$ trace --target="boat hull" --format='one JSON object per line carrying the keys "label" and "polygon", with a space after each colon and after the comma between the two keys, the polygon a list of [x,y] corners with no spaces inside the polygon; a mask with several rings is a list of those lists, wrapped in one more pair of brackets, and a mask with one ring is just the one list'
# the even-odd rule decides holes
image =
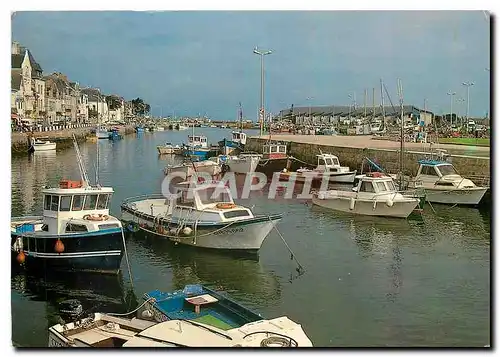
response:
{"label": "boat hull", "polygon": [[[24,253],[26,258],[25,263],[28,269],[46,269],[55,270],[96,272],[118,274],[123,254],[123,241],[121,229],[110,229],[93,232],[60,235],[37,233],[11,233],[12,258],[15,260],[21,249]],[[55,252],[55,245],[59,239],[64,244],[64,251],[60,253]]]}
{"label": "boat hull", "polygon": [[453,205],[478,205],[487,191],[487,187],[479,187],[475,188],[468,189],[446,190],[440,190],[425,188],[426,201],[433,203],[437,203]]}
{"label": "boat hull", "polygon": [[206,158],[208,155],[210,151],[209,149],[186,149],[182,151],[182,154],[185,156],[195,156],[203,158]]}
{"label": "boat hull", "polygon": [[108,139],[109,137],[109,133],[106,131],[96,131],[96,137],[99,139]]}
{"label": "boat hull", "polygon": [[313,197],[312,202],[316,205],[326,208],[338,211],[361,215],[390,217],[403,218],[407,218],[418,205],[419,201],[418,200],[394,201],[392,206],[390,208],[384,201],[362,200],[356,200],[352,208],[351,198],[344,197],[321,199],[317,197]]}
{"label": "boat hull", "polygon": [[240,173],[254,173],[261,158],[257,156],[253,157],[249,156],[250,157],[244,157],[243,159],[239,158],[235,159],[231,159],[231,158],[227,160],[227,164],[229,167],[231,172]]}
{"label": "boat hull", "polygon": [[175,148],[171,147],[157,146],[158,153],[161,154],[174,154],[174,152]]}
{"label": "boat hull", "polygon": [[295,175],[295,182],[302,183],[306,182],[306,180],[319,181],[328,180],[329,182],[348,183],[353,183],[356,175],[356,171],[354,171],[343,173],[316,173],[313,171],[303,173],[299,172],[284,172],[280,173],[280,180],[285,181],[289,181]]}
{"label": "boat hull", "polygon": [[47,151],[56,150],[56,143],[46,143],[44,144],[38,144],[32,145],[32,151],[38,152],[39,151]]}
{"label": "boat hull", "polygon": [[282,216],[278,215],[255,217],[251,219],[236,221],[231,224],[227,222],[216,224],[205,224],[199,223],[194,230],[195,222],[187,223],[184,225],[192,228],[192,233],[187,236],[181,234],[177,235],[169,232],[179,227],[175,222],[158,224],[158,222],[155,223],[153,216],[143,214],[138,216],[122,206],[122,220],[128,224],[132,222],[137,223],[142,230],[177,243],[200,248],[241,251],[250,251],[257,252],[261,247],[265,239],[277,223],[281,220]]}

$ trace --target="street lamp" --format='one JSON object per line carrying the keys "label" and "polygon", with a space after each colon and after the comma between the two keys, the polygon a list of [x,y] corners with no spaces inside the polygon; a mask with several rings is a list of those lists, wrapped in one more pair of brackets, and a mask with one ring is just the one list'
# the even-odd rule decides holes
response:
{"label": "street lamp", "polygon": [[450,126],[453,126],[453,96],[457,95],[456,94],[456,92],[449,92],[446,94],[450,96]]}
{"label": "street lamp", "polygon": [[312,109],[311,107],[312,105],[311,100],[314,98],[312,97],[307,97],[305,101],[309,103],[309,120],[311,125],[313,125],[313,121],[311,117],[312,113]]}
{"label": "street lamp", "polygon": [[259,55],[261,58],[261,73],[260,104],[259,114],[260,130],[260,136],[262,136],[263,127],[265,115],[264,104],[264,56],[272,53],[272,51],[270,50],[263,52],[259,51],[257,47],[255,47],[253,51],[253,53]]}
{"label": "street lamp", "polygon": [[466,117],[467,124],[468,126],[469,113],[470,94],[469,96],[470,85],[471,86],[475,85],[474,84],[474,82],[463,82],[462,85],[467,87],[467,104]]}
{"label": "street lamp", "polygon": [[[460,103],[463,103],[459,106],[462,108],[463,111],[463,104],[465,101],[465,99],[463,98],[459,98],[456,100]],[[463,127],[463,112],[462,110],[461,121],[461,127]],[[457,112],[458,114],[458,109]]]}

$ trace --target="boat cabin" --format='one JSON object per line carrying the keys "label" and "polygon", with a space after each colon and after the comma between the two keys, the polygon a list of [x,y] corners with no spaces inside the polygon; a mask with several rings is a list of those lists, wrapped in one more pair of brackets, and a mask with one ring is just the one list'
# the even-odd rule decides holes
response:
{"label": "boat cabin", "polygon": [[242,144],[240,145],[244,145],[246,144],[247,136],[245,133],[241,132],[234,132],[233,130],[232,135],[232,141],[238,143]]}
{"label": "boat cabin", "polygon": [[[250,210],[234,203],[230,189],[222,184],[222,182],[206,183],[200,183],[198,184],[193,181],[186,181],[176,185],[176,192],[170,200],[167,214],[171,214],[173,218],[183,219],[187,216],[186,209],[201,221],[229,222],[243,218],[252,218],[253,214]],[[199,214],[192,212],[193,211],[199,211]]]}
{"label": "boat cabin", "polygon": [[347,172],[349,171],[349,167],[342,167],[340,164],[337,156],[330,154],[321,154],[317,155],[318,160],[317,161],[317,167],[314,171],[331,172]]}
{"label": "boat cabin", "polygon": [[357,181],[354,186],[353,191],[358,193],[365,194],[369,194],[373,195],[376,194],[395,193],[397,190],[392,177],[384,175],[383,173],[377,172],[373,172],[362,175],[357,176]]}
{"label": "boat cabin", "polygon": [[263,147],[263,159],[282,159],[287,158],[287,148],[286,144],[278,143],[266,143]]}
{"label": "boat cabin", "polygon": [[446,189],[447,187],[452,188],[454,187],[459,188],[470,188],[475,187],[475,184],[471,181],[462,177],[450,162],[435,160],[418,160],[419,166],[416,178],[416,186],[421,186],[432,185],[433,187]]}
{"label": "boat cabin", "polygon": [[193,135],[189,135],[188,138],[188,146],[193,147],[209,148],[208,147],[207,136]]}
{"label": "boat cabin", "polygon": [[71,232],[85,232],[93,230],[98,230],[121,227],[117,222],[107,222],[109,215],[109,206],[111,199],[113,189],[109,187],[84,187],[81,181],[73,181],[63,180],[58,188],[47,188],[42,191],[43,195],[43,219],[45,224],[42,228],[45,232],[56,234],[61,234]]}

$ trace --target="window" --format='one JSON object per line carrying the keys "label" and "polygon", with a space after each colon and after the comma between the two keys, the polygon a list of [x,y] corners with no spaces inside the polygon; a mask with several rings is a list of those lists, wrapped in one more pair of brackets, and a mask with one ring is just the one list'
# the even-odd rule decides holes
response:
{"label": "window", "polygon": [[227,219],[238,217],[245,217],[249,216],[248,212],[245,210],[234,210],[236,211],[232,211],[224,213],[224,217]]}
{"label": "window", "polygon": [[318,165],[325,165],[325,160],[321,158],[318,160]]}
{"label": "window", "polygon": [[109,229],[113,228],[117,228],[121,227],[118,225],[120,224],[114,223],[110,224],[103,224],[99,225],[99,230]]}
{"label": "window", "polygon": [[59,196],[51,196],[51,205],[50,209],[53,211],[58,211],[59,200]]}
{"label": "window", "polygon": [[99,194],[97,202],[97,209],[105,209],[107,208],[108,198],[109,195],[107,194]]}
{"label": "window", "polygon": [[62,196],[61,199],[60,203],[60,207],[59,210],[62,211],[70,211],[71,204],[71,200],[72,196]]}
{"label": "window", "polygon": [[456,175],[457,173],[453,166],[451,165],[440,165],[438,168],[442,175]]}
{"label": "window", "polygon": [[86,232],[88,231],[86,226],[84,225],[74,224],[68,223],[66,226],[66,232]]}
{"label": "window", "polygon": [[264,146],[263,151],[265,153],[269,153],[269,147],[268,146]]}
{"label": "window", "polygon": [[194,201],[193,194],[188,192],[189,191],[182,191],[182,194],[178,197],[177,202],[178,205],[193,207],[194,207]]}
{"label": "window", "polygon": [[44,202],[44,210],[50,210],[51,206],[51,195],[45,195]]}
{"label": "window", "polygon": [[201,141],[202,142],[207,142],[207,139],[206,138],[202,138]]}
{"label": "window", "polygon": [[371,182],[363,181],[361,186],[360,188],[360,192],[374,192],[373,186]]}
{"label": "window", "polygon": [[87,195],[86,198],[84,205],[84,210],[94,210],[96,206],[97,200],[98,195]]}
{"label": "window", "polygon": [[277,147],[275,146],[271,146],[270,149],[271,153],[273,153],[277,152]]}
{"label": "window", "polygon": [[197,193],[200,199],[203,204],[207,204],[225,202],[231,202],[231,200],[228,192],[219,188],[212,187],[210,188],[205,189],[201,190],[198,190]]}
{"label": "window", "polygon": [[332,160],[328,158],[326,160],[325,158],[326,165],[332,165]]}
{"label": "window", "polygon": [[396,191],[396,189],[393,181],[386,181],[385,183],[387,187],[387,190],[390,191]]}
{"label": "window", "polygon": [[286,146],[278,146],[278,152],[280,152],[285,153],[286,151]]}
{"label": "window", "polygon": [[83,209],[83,207],[84,195],[74,195],[73,198],[72,207],[72,211],[79,211]]}
{"label": "window", "polygon": [[340,166],[340,164],[337,158],[333,158],[332,161],[333,161],[333,165]]}
{"label": "window", "polygon": [[385,182],[377,182],[375,183],[377,187],[379,192],[383,192],[386,191],[386,187],[384,183]]}
{"label": "window", "polygon": [[48,228],[49,229],[47,224],[43,224],[41,228],[42,231],[47,232],[48,232]]}
{"label": "window", "polygon": [[434,166],[423,166],[421,172],[422,175],[438,176],[435,170]]}
{"label": "window", "polygon": [[442,182],[438,181],[437,183],[436,181],[436,185],[443,186],[453,186],[455,185],[451,182]]}

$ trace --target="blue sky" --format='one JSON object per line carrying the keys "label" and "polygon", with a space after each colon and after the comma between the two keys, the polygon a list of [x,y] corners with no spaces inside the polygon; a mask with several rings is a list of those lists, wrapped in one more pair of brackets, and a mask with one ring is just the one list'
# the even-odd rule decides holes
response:
{"label": "blue sky", "polygon": [[[446,94],[451,90],[457,93],[456,98],[467,98],[462,81],[472,81],[476,84],[470,89],[470,116],[485,116],[490,104],[489,78],[490,56],[490,26],[483,11],[349,11],[267,12],[16,12],[12,18],[12,39],[29,48],[46,73],[57,71],[67,74],[71,80],[101,88],[104,92],[122,95],[127,99],[141,97],[152,106],[153,114],[159,115],[161,107],[164,116],[174,113],[188,115],[206,114],[215,119],[231,120],[237,117],[238,102],[242,101],[244,116],[256,119],[259,104],[260,82],[260,59],[252,52],[254,47],[273,50],[273,54],[266,56],[266,109],[275,112],[292,104],[296,106],[319,105],[349,105],[348,93],[355,92],[358,106],[363,106],[364,89],[368,90],[368,103],[372,104],[372,88],[376,87],[376,103],[380,102],[380,77],[385,82],[394,104],[398,102],[396,87],[397,79],[402,79],[405,103],[422,107],[425,98],[429,109],[439,114],[450,112],[450,97]],[[466,105],[462,103],[454,103],[454,112],[464,113]]]}

